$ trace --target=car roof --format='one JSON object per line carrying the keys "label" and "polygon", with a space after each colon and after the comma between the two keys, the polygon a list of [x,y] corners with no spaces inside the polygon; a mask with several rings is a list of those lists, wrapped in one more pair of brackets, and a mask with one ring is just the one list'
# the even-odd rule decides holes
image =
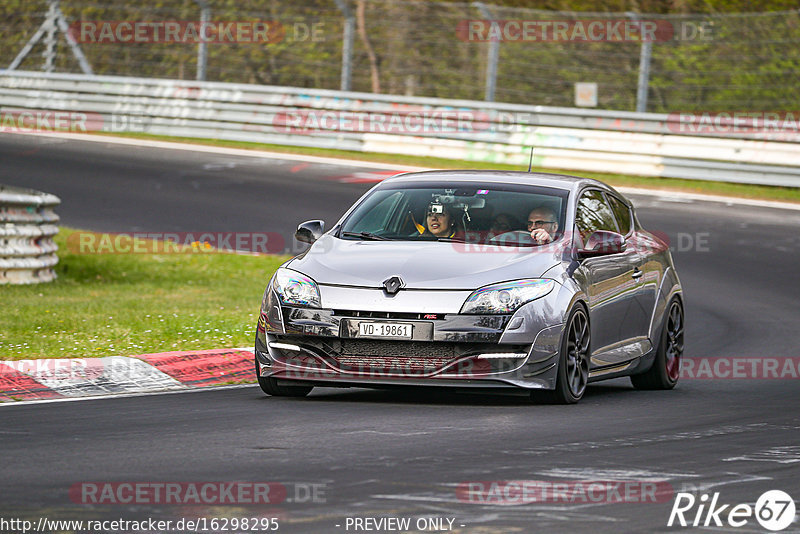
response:
{"label": "car roof", "polygon": [[573,191],[577,191],[587,186],[593,186],[613,192],[624,199],[625,197],[603,182],[590,178],[561,174],[534,172],[483,170],[436,170],[428,171],[403,173],[383,180],[384,183],[433,182],[449,181],[450,180],[464,182],[490,182],[549,187]]}

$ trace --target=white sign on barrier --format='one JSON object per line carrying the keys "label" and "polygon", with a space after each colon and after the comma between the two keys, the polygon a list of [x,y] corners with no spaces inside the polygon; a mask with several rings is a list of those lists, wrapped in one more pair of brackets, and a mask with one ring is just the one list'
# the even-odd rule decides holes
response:
{"label": "white sign on barrier", "polygon": [[575,82],[575,105],[579,107],[596,107],[598,104],[598,85],[594,82]]}

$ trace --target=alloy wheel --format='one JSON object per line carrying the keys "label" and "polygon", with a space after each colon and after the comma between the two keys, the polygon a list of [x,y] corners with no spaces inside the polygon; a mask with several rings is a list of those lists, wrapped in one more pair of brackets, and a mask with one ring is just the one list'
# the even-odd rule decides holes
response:
{"label": "alloy wheel", "polygon": [[680,365],[684,347],[684,326],[682,306],[676,301],[672,303],[667,320],[667,337],[665,351],[665,362],[667,374],[672,381],[676,381],[680,373]]}
{"label": "alloy wheel", "polygon": [[588,382],[589,366],[589,356],[590,334],[588,326],[588,320],[583,310],[578,310],[572,317],[568,330],[566,362],[566,376],[568,385],[573,396],[581,397]]}

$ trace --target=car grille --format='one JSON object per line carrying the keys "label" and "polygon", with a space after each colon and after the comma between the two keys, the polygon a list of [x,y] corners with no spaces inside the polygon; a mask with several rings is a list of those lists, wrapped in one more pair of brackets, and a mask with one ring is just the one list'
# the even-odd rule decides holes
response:
{"label": "car grille", "polygon": [[457,358],[456,343],[434,342],[404,342],[361,339],[363,340],[341,340],[340,353],[333,358],[343,371],[366,373],[381,372],[406,375],[419,375],[433,372],[444,367]]}
{"label": "car grille", "polygon": [[363,339],[342,339],[340,353],[347,356],[379,356],[429,358],[452,358],[456,356],[456,344],[444,342],[394,341]]}
{"label": "car grille", "polygon": [[360,318],[383,319],[410,320],[441,320],[446,318],[446,314],[436,313],[397,312],[357,311],[359,310],[333,310],[334,316],[338,316]]}

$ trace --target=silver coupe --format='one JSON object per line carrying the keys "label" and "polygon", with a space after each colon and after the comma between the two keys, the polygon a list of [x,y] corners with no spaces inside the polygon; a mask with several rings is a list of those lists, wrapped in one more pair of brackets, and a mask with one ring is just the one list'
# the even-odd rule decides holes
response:
{"label": "silver coupe", "polygon": [[353,387],[447,386],[482,391],[506,391],[561,403],[578,403],[590,382],[625,376],[639,389],[671,389],[677,384],[684,345],[683,291],[667,244],[641,227],[630,201],[608,185],[592,179],[554,174],[492,171],[433,171],[402,174],[385,180],[366,193],[327,231],[322,220],[301,223],[294,237],[312,246],[276,270],[263,295],[255,344],[255,364],[259,383],[266,394],[277,396],[305,396],[316,386]]}

